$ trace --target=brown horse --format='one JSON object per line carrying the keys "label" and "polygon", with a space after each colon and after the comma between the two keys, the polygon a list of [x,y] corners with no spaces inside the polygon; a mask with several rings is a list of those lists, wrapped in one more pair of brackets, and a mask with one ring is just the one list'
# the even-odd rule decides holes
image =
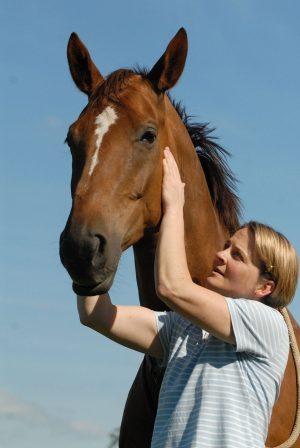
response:
{"label": "brown horse", "polygon": [[[183,109],[171,102],[166,92],[174,86],[183,71],[187,53],[187,37],[184,29],[180,29],[168,46],[165,52],[150,71],[121,69],[114,72],[105,79],[98,70],[85,47],[76,34],[71,35],[68,46],[68,61],[73,80],[79,89],[88,95],[88,103],[78,118],[70,127],[66,141],[70,147],[72,155],[72,208],[60,241],[60,251],[61,261],[71,276],[75,293],[83,295],[92,295],[106,293],[112,284],[121,254],[129,247],[133,245],[139,295],[141,304],[155,310],[167,309],[156,295],[154,281],[154,261],[156,240],[162,215],[161,194],[163,148],[169,145],[177,162],[185,188],[185,205],[184,209],[187,258],[190,272],[194,281],[201,284],[211,270],[213,256],[223,245],[224,241],[238,226],[239,201],[234,192],[234,179],[224,159],[224,150],[211,139],[206,125],[191,125]],[[150,446],[159,390],[163,373],[158,367],[155,360],[146,355],[128,397],[121,427],[120,446],[128,448]],[[291,431],[295,416],[296,396],[296,383],[293,361],[290,356],[279,399],[274,409],[267,444],[274,446],[287,439]],[[300,447],[300,440],[294,446]]]}

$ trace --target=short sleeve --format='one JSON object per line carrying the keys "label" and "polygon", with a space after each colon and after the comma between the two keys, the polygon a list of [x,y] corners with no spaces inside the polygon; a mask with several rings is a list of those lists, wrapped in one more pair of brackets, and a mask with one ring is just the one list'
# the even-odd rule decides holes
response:
{"label": "short sleeve", "polygon": [[156,323],[157,327],[158,334],[163,348],[164,354],[163,360],[161,362],[161,367],[165,367],[167,365],[170,349],[170,345],[173,327],[174,327],[176,313],[172,311],[167,311],[163,312],[155,312]]}
{"label": "short sleeve", "polygon": [[264,358],[268,358],[272,357],[279,352],[288,351],[289,344],[288,331],[282,315],[276,310],[255,300],[245,299],[238,299],[226,298],[231,318],[232,325],[236,342],[236,352],[246,352],[253,355]]}

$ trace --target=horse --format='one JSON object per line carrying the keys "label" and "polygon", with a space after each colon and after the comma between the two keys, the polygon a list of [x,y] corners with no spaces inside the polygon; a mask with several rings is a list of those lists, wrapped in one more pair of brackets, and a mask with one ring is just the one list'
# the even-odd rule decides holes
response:
{"label": "horse", "polygon": [[[193,281],[201,285],[211,271],[214,254],[223,247],[224,242],[239,226],[240,203],[235,191],[235,178],[227,163],[227,153],[211,135],[207,123],[201,124],[192,123],[181,104],[170,100],[169,91],[176,83],[184,70],[188,46],[186,31],[182,27],[169,43],[165,51],[150,70],[137,68],[116,70],[104,78],[94,63],[86,47],[75,33],[71,34],[67,49],[67,56],[71,75],[77,87],[88,96],[88,102],[76,120],[69,128],[66,140],[72,155],[72,174],[71,185],[72,207],[64,229],[60,237],[60,259],[71,277],[74,293],[81,295],[105,294],[111,287],[122,252],[133,246],[137,284],[141,305],[158,311],[168,309],[157,296],[154,279],[154,263],[156,242],[162,217],[161,193],[163,148],[169,146],[177,162],[182,180],[185,184],[184,218],[185,222],[185,243],[188,265]],[[127,398],[120,431],[120,447],[129,448],[134,446],[146,448],[150,446],[163,370],[159,368],[157,361],[149,356],[145,356]],[[274,408],[266,444],[273,446],[284,442],[291,432],[296,412],[296,379],[293,359],[290,355],[283,381],[280,396]],[[299,327],[292,317],[293,326],[299,343],[300,337]],[[299,437],[294,447],[300,447]]]}

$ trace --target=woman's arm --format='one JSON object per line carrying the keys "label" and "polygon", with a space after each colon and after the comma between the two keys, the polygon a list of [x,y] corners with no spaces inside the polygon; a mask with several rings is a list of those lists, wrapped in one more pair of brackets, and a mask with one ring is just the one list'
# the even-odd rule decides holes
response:
{"label": "woman's arm", "polygon": [[146,353],[158,358],[163,358],[163,350],[159,338],[156,325],[154,312],[146,308],[138,306],[125,306],[113,305],[108,294],[94,296],[77,296],[77,307],[81,323],[100,333],[114,341],[120,344],[143,353]]}
{"label": "woman's arm", "polygon": [[197,285],[192,280],[188,268],[184,240],[184,222],[183,211],[184,199],[183,186],[175,160],[170,152],[165,150],[163,190],[164,216],[162,220],[156,253],[155,266],[155,277],[157,293],[166,305],[206,331],[227,342],[234,344],[235,340],[231,323],[231,318],[225,298],[219,294]]}

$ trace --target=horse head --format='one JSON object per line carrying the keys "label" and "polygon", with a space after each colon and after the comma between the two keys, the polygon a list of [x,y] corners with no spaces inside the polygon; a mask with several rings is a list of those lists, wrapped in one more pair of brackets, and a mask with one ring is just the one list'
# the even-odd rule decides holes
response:
{"label": "horse head", "polygon": [[156,229],[162,217],[161,200],[162,166],[163,150],[166,145],[170,145],[170,122],[166,113],[170,103],[165,92],[172,88],[178,80],[184,68],[187,52],[187,38],[185,30],[181,28],[169,44],[165,52],[148,73],[122,69],[114,72],[105,79],[100,73],[90,56],[89,52],[75,33],[70,36],[67,52],[70,71],[73,79],[78,88],[88,96],[88,103],[74,123],[70,126],[66,140],[72,155],[72,176],[71,183],[72,205],[69,217],[60,238],[60,258],[72,279],[75,293],[85,295],[100,294],[108,291],[113,281],[121,253],[141,239],[147,229]]}

